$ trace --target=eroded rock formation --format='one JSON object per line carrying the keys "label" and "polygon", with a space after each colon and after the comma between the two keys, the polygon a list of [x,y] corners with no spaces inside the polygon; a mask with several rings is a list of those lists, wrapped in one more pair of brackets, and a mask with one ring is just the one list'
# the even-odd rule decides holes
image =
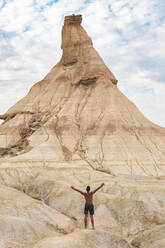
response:
{"label": "eroded rock formation", "polygon": [[[102,169],[113,174],[164,175],[165,141],[165,129],[155,125],[146,119],[139,111],[134,104],[127,99],[118,89],[116,84],[117,80],[105,65],[103,61],[93,47],[91,38],[87,34],[80,24],[82,19],[81,16],[73,16],[65,17],[65,23],[62,30],[62,44],[63,54],[60,61],[48,74],[43,80],[34,85],[28,94],[21,100],[0,117],[5,120],[0,129],[0,153],[2,157],[7,156],[16,156],[22,154],[22,156],[13,158],[11,161],[35,159],[40,160],[42,165],[43,159],[48,161],[65,162],[81,162],[82,165],[87,163],[94,168],[98,169]],[[40,153],[44,154],[41,159]]]}
{"label": "eroded rock formation", "polygon": [[[11,247],[30,248],[55,247],[66,248],[83,247],[92,248],[99,247],[126,248],[133,247],[146,248],[151,247],[156,248],[164,246],[165,203],[165,129],[153,124],[142,115],[135,105],[126,98],[117,88],[117,80],[93,47],[92,41],[81,25],[82,19],[81,15],[66,16],[62,32],[62,46],[63,54],[61,59],[45,78],[33,86],[27,95],[12,107],[4,114],[0,116],[4,121],[0,126],[0,247],[7,248]],[[74,185],[84,191],[87,184],[93,188],[97,187],[103,181],[106,185],[97,193],[94,200],[95,208],[95,221],[96,231],[83,230],[83,213],[84,201],[81,195],[72,191],[69,186]]]}

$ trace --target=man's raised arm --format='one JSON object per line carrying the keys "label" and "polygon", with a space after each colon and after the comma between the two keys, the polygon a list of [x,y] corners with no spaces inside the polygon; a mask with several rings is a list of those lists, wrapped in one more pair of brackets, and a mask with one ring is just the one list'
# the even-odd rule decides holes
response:
{"label": "man's raised arm", "polygon": [[82,194],[83,196],[84,194],[85,193],[81,191],[72,186],[71,187],[72,189]]}
{"label": "man's raised arm", "polygon": [[104,186],[104,183],[102,183],[99,187],[92,191],[94,193]]}

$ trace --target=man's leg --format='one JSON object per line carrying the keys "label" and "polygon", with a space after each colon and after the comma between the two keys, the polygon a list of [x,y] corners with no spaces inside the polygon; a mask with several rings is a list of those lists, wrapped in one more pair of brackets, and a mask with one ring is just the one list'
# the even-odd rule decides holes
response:
{"label": "man's leg", "polygon": [[91,222],[93,230],[95,229],[94,226],[94,220],[93,215],[90,215]]}
{"label": "man's leg", "polygon": [[87,220],[88,214],[85,214],[84,220],[85,230],[87,227]]}

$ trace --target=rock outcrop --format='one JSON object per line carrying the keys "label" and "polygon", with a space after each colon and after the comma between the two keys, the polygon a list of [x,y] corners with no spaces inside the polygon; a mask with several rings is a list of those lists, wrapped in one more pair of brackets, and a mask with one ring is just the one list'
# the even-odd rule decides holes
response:
{"label": "rock outcrop", "polygon": [[112,234],[112,233],[99,230],[95,231],[88,231],[82,230],[84,231],[75,232],[71,234],[64,237],[57,237],[45,239],[37,244],[34,248],[46,248],[44,247],[51,248],[57,247],[64,248],[70,248],[70,247],[74,248],[81,247],[79,248],[84,248],[84,246],[88,248],[107,248],[111,247],[116,248],[130,248],[131,246],[123,239],[119,236]]}
{"label": "rock outcrop", "polygon": [[[106,66],[101,58],[93,47],[92,41],[81,25],[82,19],[81,15],[66,16],[62,32],[62,58],[52,70],[47,74],[45,78],[33,86],[27,95],[12,107],[4,114],[0,116],[4,121],[0,126],[0,247],[6,248],[13,247],[28,248],[57,247],[82,247],[93,248],[97,247],[128,248],[133,247],[146,248],[151,247],[155,248],[164,246],[165,201],[165,129],[153,124],[142,115],[135,105],[126,98],[117,88],[117,80],[111,71]],[[83,214],[84,200],[82,196],[70,189],[71,184],[84,191],[87,185],[91,185],[92,189],[98,186],[104,181],[105,185],[96,195],[94,199],[95,211],[95,223],[96,231],[83,230]]]}

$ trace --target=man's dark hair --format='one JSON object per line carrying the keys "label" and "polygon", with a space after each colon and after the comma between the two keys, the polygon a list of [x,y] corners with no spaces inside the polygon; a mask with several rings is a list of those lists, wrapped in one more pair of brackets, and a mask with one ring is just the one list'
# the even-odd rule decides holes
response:
{"label": "man's dark hair", "polygon": [[87,192],[91,191],[90,190],[90,186],[87,186],[86,189]]}

